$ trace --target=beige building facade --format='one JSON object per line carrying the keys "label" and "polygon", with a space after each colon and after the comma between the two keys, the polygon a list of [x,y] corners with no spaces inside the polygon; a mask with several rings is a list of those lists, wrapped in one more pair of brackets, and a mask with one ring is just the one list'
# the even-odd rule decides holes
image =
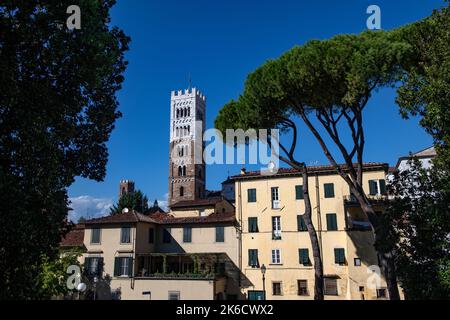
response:
{"label": "beige building facade", "polygon": [[[255,172],[249,173],[245,172],[231,178],[236,182],[236,216],[242,232],[242,240],[240,247],[242,273],[248,281],[249,286],[241,289],[247,299],[261,299],[265,291],[267,299],[314,299],[314,273],[312,252],[310,239],[301,217],[305,209],[301,193],[302,178],[299,173],[289,169],[281,169],[278,174],[270,176],[262,176]],[[312,220],[318,235],[324,269],[325,299],[333,300],[352,299],[382,299],[387,298],[386,284],[381,274],[377,287],[373,284],[377,282],[378,258],[373,246],[374,238],[369,223],[356,202],[352,198],[347,184],[331,167],[321,166],[309,168],[309,190],[312,206]],[[382,211],[382,206],[377,206],[377,201],[383,198],[385,179],[388,168],[387,164],[367,164],[364,171],[363,184],[366,192],[374,200],[375,210]],[[265,280],[263,285],[261,268],[262,264],[266,267]]]}

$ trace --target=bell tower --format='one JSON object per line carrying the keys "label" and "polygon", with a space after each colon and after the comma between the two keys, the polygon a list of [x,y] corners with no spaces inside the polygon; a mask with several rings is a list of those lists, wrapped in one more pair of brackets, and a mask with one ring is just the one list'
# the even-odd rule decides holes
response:
{"label": "bell tower", "polygon": [[169,187],[169,206],[180,201],[193,200],[197,200],[205,197],[205,164],[203,160],[203,134],[205,126],[206,98],[197,88],[192,88],[183,90],[171,91],[170,128]]}

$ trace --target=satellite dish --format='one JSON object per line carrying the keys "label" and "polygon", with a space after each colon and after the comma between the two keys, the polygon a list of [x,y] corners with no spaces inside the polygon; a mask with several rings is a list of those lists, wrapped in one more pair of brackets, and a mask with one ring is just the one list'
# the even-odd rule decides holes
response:
{"label": "satellite dish", "polygon": [[80,292],[84,292],[86,289],[86,284],[84,283],[79,283],[76,289]]}
{"label": "satellite dish", "polygon": [[128,213],[129,211],[129,209],[127,208],[123,208],[122,213]]}

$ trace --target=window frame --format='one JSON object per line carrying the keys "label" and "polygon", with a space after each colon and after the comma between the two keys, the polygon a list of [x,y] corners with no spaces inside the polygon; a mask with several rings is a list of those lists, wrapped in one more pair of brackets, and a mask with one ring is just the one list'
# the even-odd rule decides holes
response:
{"label": "window frame", "polygon": [[248,189],[247,190],[247,202],[250,203],[256,203],[257,201],[256,188],[250,188]]}
{"label": "window frame", "polygon": [[[97,227],[96,228],[92,228],[91,231],[91,235],[90,244],[95,245],[100,245],[101,243],[101,228]],[[94,230],[97,231],[98,231],[98,242],[93,242],[94,234]]]}
{"label": "window frame", "polygon": [[183,243],[192,243],[192,227],[190,226],[187,226],[183,227]]}
{"label": "window frame", "polygon": [[[129,226],[123,226],[121,227],[120,240],[120,244],[130,244],[131,242],[131,227]],[[124,230],[127,229],[128,229],[128,241],[123,241],[124,239]]]}
{"label": "window frame", "polygon": [[[225,227],[220,225],[216,226],[215,227],[215,242],[218,243],[224,243],[225,241]],[[222,230],[221,233],[222,237],[220,241],[220,239],[218,239],[218,230]]]}
{"label": "window frame", "polygon": [[273,249],[271,249],[271,265],[280,265],[282,264],[281,253],[281,249],[277,248]]}
{"label": "window frame", "polygon": [[[272,295],[275,296],[282,296],[283,294],[282,285],[282,281],[272,281]],[[275,285],[278,285],[279,292],[277,293],[275,289]]]}
{"label": "window frame", "polygon": [[[327,213],[326,216],[327,227],[327,231],[338,231],[337,214],[335,213]],[[332,220],[333,223],[332,224],[330,220]],[[333,218],[333,219],[330,218],[334,217]]]}
{"label": "window frame", "polygon": [[[248,232],[251,233],[257,233],[259,232],[258,221],[258,217],[248,217]],[[250,227],[253,226],[253,228]],[[252,220],[252,224],[251,222]]]}
{"label": "window frame", "polygon": [[[325,183],[323,184],[324,188],[324,198],[328,199],[333,198],[335,198],[335,194],[334,183]],[[327,189],[327,187],[330,187],[331,185],[331,191]],[[331,192],[331,195],[330,193]]]}

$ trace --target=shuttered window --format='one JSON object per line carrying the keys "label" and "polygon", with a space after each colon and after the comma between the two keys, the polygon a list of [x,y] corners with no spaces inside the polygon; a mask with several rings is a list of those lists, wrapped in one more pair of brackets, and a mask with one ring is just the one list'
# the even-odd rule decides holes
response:
{"label": "shuttered window", "polygon": [[386,194],[386,181],[384,179],[381,179],[380,181],[379,179],[380,193],[382,195]]}
{"label": "shuttered window", "polygon": [[192,228],[190,227],[184,227],[183,230],[183,242],[188,243],[190,243],[192,240]]}
{"label": "shuttered window", "polygon": [[299,280],[297,281],[298,285],[298,295],[302,296],[306,296],[309,295],[308,290],[307,280]]}
{"label": "shuttered window", "polygon": [[303,186],[301,185],[296,185],[295,188],[296,196],[296,200],[299,200],[304,199],[303,192]]}
{"label": "shuttered window", "polygon": [[303,215],[297,215],[297,230],[300,231],[307,231],[307,227],[303,217]]}
{"label": "shuttered window", "polygon": [[338,295],[337,280],[336,278],[324,277],[324,294],[327,295],[331,295],[336,296]]}
{"label": "shuttered window", "polygon": [[306,248],[302,248],[300,249],[299,250],[299,263],[306,266],[312,264],[310,263],[309,254],[309,250]]}
{"label": "shuttered window", "polygon": [[343,248],[335,248],[334,251],[335,259],[335,263],[340,265],[345,264],[345,252]]}
{"label": "shuttered window", "polygon": [[132,275],[133,265],[133,261],[132,257],[117,257],[115,258],[114,271],[114,276],[118,277],[120,276],[124,276],[131,277]]}
{"label": "shuttered window", "polygon": [[258,221],[257,217],[249,217],[248,220],[248,232],[253,233],[255,233],[259,231],[258,228]]}
{"label": "shuttered window", "polygon": [[377,181],[375,180],[369,180],[369,195],[377,195],[378,193],[378,188]]}
{"label": "shuttered window", "polygon": [[324,190],[325,198],[333,198],[335,196],[334,189],[334,184],[332,183],[325,183],[324,186]]}
{"label": "shuttered window", "polygon": [[338,230],[337,223],[337,218],[335,213],[328,213],[330,214],[326,214],[327,228],[328,231],[334,231]]}
{"label": "shuttered window", "polygon": [[256,189],[249,189],[247,190],[248,198],[248,202],[256,202]]}
{"label": "shuttered window", "polygon": [[248,265],[252,267],[257,267],[259,266],[258,257],[258,250],[256,249],[249,249],[248,252]]}
{"label": "shuttered window", "polygon": [[216,242],[224,242],[224,227],[222,226],[216,226]]}

